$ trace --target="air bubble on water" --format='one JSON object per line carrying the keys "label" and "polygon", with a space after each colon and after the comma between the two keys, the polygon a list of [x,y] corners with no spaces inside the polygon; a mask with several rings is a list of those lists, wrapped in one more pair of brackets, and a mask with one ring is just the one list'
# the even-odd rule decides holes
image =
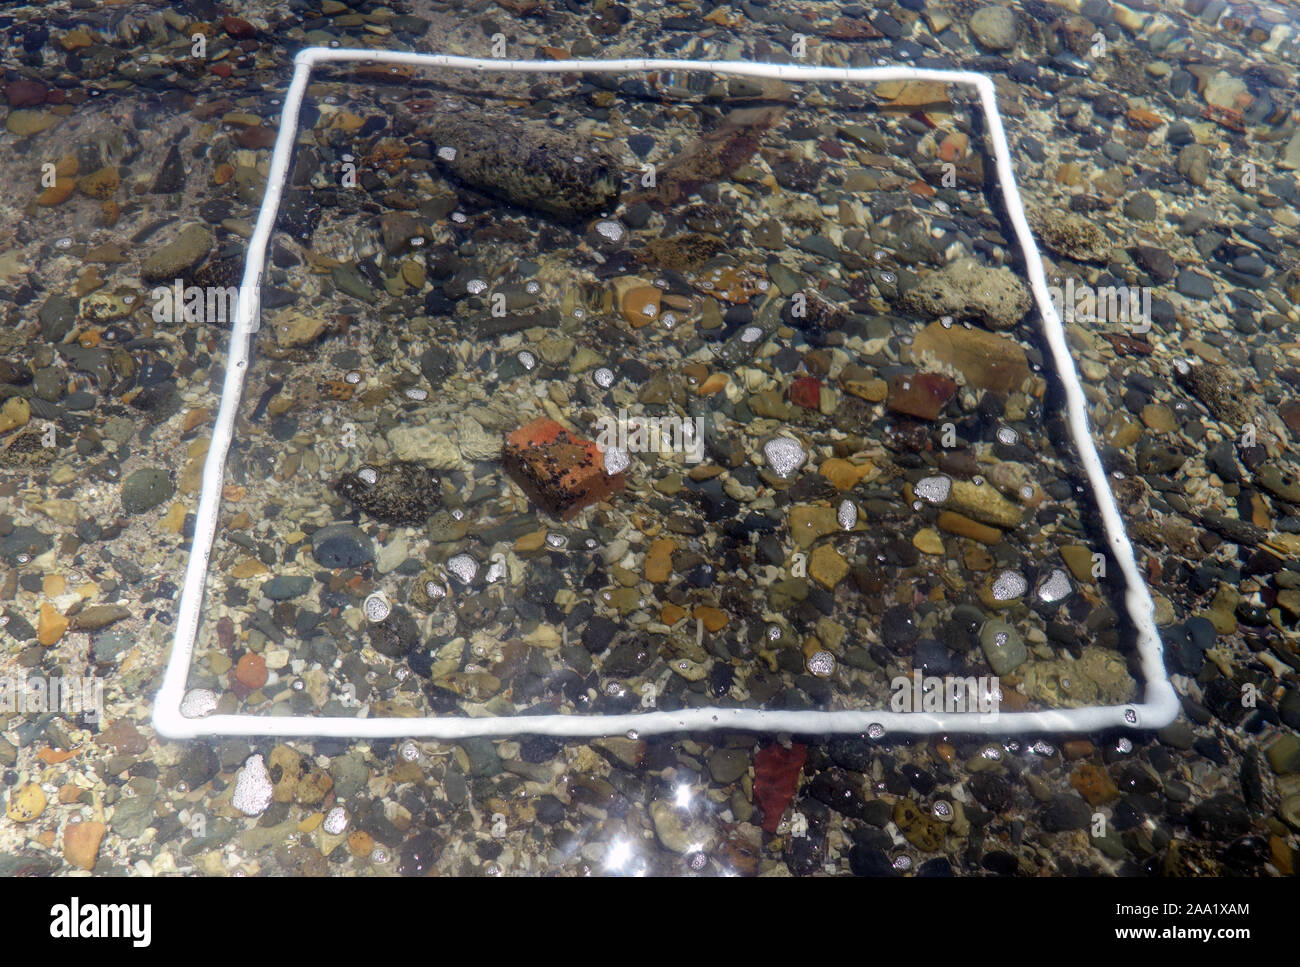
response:
{"label": "air bubble on water", "polygon": [[932,810],[935,817],[941,820],[948,820],[953,818],[953,809],[950,803],[944,800],[936,800],[933,805]]}
{"label": "air bubble on water", "polygon": [[597,233],[606,239],[613,242],[621,241],[626,236],[626,230],[619,220],[607,219],[597,222],[595,226]]}
{"label": "air bubble on water", "polygon": [[850,500],[844,499],[839,506],[837,514],[837,519],[841,527],[845,530],[852,530],[856,525],[858,521],[858,510],[855,504]]}
{"label": "air bubble on water", "polygon": [[[337,48],[341,47],[341,42],[336,39],[332,39],[328,42],[328,46],[332,48]],[[330,103],[337,103],[337,99],[328,101]]]}
{"label": "air bubble on water", "polygon": [[778,641],[782,636],[782,630],[779,625],[773,624],[766,629],[766,636],[769,641],[774,642]]}
{"label": "air bubble on water", "polygon": [[1017,444],[1019,440],[1019,434],[1014,428],[1007,426],[1000,426],[997,431],[997,438],[999,442],[1007,446],[1013,446]]}
{"label": "air bubble on water", "polygon": [[1116,751],[1122,754],[1128,754],[1132,752],[1133,748],[1133,742],[1127,737],[1120,737],[1116,743]]}
{"label": "air bubble on water", "polygon": [[351,371],[345,375],[344,380],[347,384],[355,386],[361,383],[362,379],[362,373],[355,371]]}
{"label": "air bubble on water", "polygon": [[536,280],[529,280],[524,287],[526,292],[531,295],[534,295],[540,292],[541,286]]}
{"label": "air bubble on water", "polygon": [[639,733],[635,729],[631,729],[626,732],[626,737],[630,740],[636,741],[639,737]]}
{"label": "air bubble on water", "polygon": [[881,280],[888,284],[893,284],[896,280],[896,275],[892,272],[887,271],[881,273]]}
{"label": "air bubble on water", "polygon": [[835,673],[837,663],[834,655],[827,651],[817,651],[807,659],[807,670],[816,677],[829,678]]}
{"label": "air bubble on water", "polygon": [[419,387],[410,387],[405,390],[405,396],[414,401],[423,401],[427,400],[429,395],[427,390]]}
{"label": "air bubble on water", "polygon": [[914,485],[914,493],[923,500],[934,505],[941,504],[947,500],[951,494],[952,480],[946,474],[923,478]]}
{"label": "air bubble on water", "polygon": [[983,748],[980,754],[982,758],[991,761],[1000,761],[1003,757],[1002,749],[998,745],[990,743]]}
{"label": "air bubble on water", "polygon": [[181,715],[186,718],[199,718],[207,716],[216,710],[218,703],[218,697],[211,689],[197,688],[188,691],[182,700],[180,707]]}
{"label": "air bubble on water", "polygon": [[546,544],[551,547],[558,549],[562,549],[568,545],[568,539],[565,535],[557,533],[549,533],[545,539]]}
{"label": "air bubble on water", "polygon": [[478,574],[479,563],[470,554],[462,553],[454,556],[448,560],[446,564],[447,570],[465,584],[470,584]]}
{"label": "air bubble on water", "polygon": [[430,580],[425,583],[424,589],[427,597],[432,598],[441,598],[446,596],[447,592],[446,588],[436,581]]}
{"label": "air bubble on water", "polygon": [[1051,604],[1062,600],[1071,594],[1072,588],[1069,578],[1062,569],[1057,568],[1053,570],[1041,584],[1038,590],[1038,596],[1043,602]]}
{"label": "air bubble on water", "polygon": [[1000,573],[995,579],[992,586],[992,595],[995,600],[1002,601],[1009,601],[1023,596],[1028,587],[1028,581],[1023,575],[1015,571],[1007,570]]}
{"label": "air bubble on water", "polygon": [[328,812],[323,822],[324,831],[331,835],[340,835],[345,831],[348,825],[348,819],[346,811],[342,806],[334,806]]}
{"label": "air bubble on water", "polygon": [[367,620],[373,623],[378,623],[384,621],[392,611],[391,605],[386,596],[381,592],[374,592],[365,599],[363,605],[363,610]]}
{"label": "air bubble on water", "polygon": [[879,723],[872,723],[867,726],[866,734],[870,739],[877,740],[883,738],[886,733],[885,727]]}
{"label": "air bubble on water", "polygon": [[614,373],[609,367],[599,367],[593,374],[593,379],[596,384],[602,388],[608,389],[612,386],[616,378]]}
{"label": "air bubble on water", "polygon": [[366,466],[360,469],[357,473],[357,478],[370,487],[374,486],[378,479],[378,473],[374,468]]}
{"label": "air bubble on water", "polygon": [[457,224],[463,224],[467,222],[469,218],[463,213],[458,211],[452,213],[450,217],[453,222]]}
{"label": "air bubble on water", "polygon": [[788,437],[775,437],[764,444],[764,455],[769,467],[780,477],[788,477],[801,468],[807,459],[807,453],[798,441]]}
{"label": "air bubble on water", "polygon": [[1026,484],[1020,489],[1019,494],[1022,500],[1028,501],[1034,496],[1034,489],[1032,485]]}
{"label": "air bubble on water", "polygon": [[465,511],[461,508],[455,508],[449,513],[454,520],[459,521],[463,520],[465,516]]}
{"label": "air bubble on water", "polygon": [[70,248],[73,244],[73,240],[69,235],[58,239],[55,243],[55,247],[62,250]]}
{"label": "air bubble on water", "polygon": [[752,343],[760,339],[763,335],[763,331],[761,327],[754,325],[750,325],[740,332],[740,341],[747,344]]}
{"label": "air bubble on water", "polygon": [[418,248],[423,246],[426,242],[425,238],[422,236],[416,236],[410,239],[408,244],[413,248]]}
{"label": "air bubble on water", "polygon": [[603,451],[605,473],[610,476],[616,475],[627,469],[631,462],[631,458],[626,450],[616,447],[610,447]]}
{"label": "air bubble on water", "polygon": [[371,863],[375,865],[383,865],[389,862],[389,852],[385,847],[377,846],[371,851],[369,859]]}
{"label": "air bubble on water", "polygon": [[581,320],[585,319],[586,315],[586,310],[581,307],[578,307],[573,310],[572,316],[574,319]]}
{"label": "air bubble on water", "polygon": [[883,249],[878,249],[873,252],[873,259],[876,261],[882,261],[886,257],[887,253]]}
{"label": "air bubble on water", "polygon": [[531,371],[536,365],[536,358],[533,353],[527,350],[520,350],[516,356],[517,361],[521,364],[526,371]]}
{"label": "air bubble on water", "polygon": [[406,762],[413,762],[419,760],[421,756],[421,752],[418,745],[413,740],[408,740],[401,745],[399,749],[399,755],[402,760]]}
{"label": "air bubble on water", "polygon": [[[330,94],[321,99],[323,104],[334,105],[338,103],[338,99],[334,94]],[[331,46],[336,46],[338,42],[331,42]]]}
{"label": "air bubble on water", "polygon": [[1045,757],[1052,757],[1055,753],[1055,747],[1050,743],[1044,740],[1037,740],[1029,749],[1030,753]]}
{"label": "air bubble on water", "polygon": [[467,292],[474,295],[480,294],[487,289],[488,284],[485,280],[476,278],[469,281],[466,285]]}
{"label": "air bubble on water", "polygon": [[485,575],[485,579],[486,583],[493,584],[502,579],[505,575],[507,570],[505,564],[501,562],[493,562],[489,567]]}
{"label": "air bubble on water", "polygon": [[952,327],[954,323],[954,318],[949,315],[945,315],[939,320],[944,329],[948,329]]}
{"label": "air bubble on water", "polygon": [[675,314],[670,312],[665,312],[661,317],[661,322],[665,329],[673,329],[677,322],[677,318]]}
{"label": "air bubble on water", "polygon": [[30,554],[23,552],[16,555],[16,564],[24,565],[30,562],[32,558]]}

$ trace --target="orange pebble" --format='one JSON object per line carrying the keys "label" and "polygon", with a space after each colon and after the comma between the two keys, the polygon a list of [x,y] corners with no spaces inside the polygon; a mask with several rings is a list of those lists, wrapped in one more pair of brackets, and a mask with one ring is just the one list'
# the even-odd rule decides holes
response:
{"label": "orange pebble", "polygon": [[236,677],[240,683],[251,689],[258,689],[266,683],[268,675],[264,659],[259,655],[252,653],[246,653],[239,659],[236,669]]}

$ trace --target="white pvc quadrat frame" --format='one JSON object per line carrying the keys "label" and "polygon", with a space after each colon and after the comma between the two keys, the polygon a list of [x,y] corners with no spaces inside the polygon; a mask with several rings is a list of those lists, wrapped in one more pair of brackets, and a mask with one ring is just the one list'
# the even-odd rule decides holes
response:
{"label": "white pvc quadrat frame", "polygon": [[[248,249],[220,407],[206,459],[200,501],[171,654],[155,704],[153,723],[159,735],[173,739],[235,735],[374,738],[418,737],[449,740],[472,737],[534,734],[579,737],[725,729],[801,733],[959,732],[1004,734],[1089,732],[1110,728],[1160,728],[1176,718],[1180,705],[1164,666],[1161,643],[1153,618],[1154,608],[1089,430],[1084,396],[1060,319],[1051,301],[1040,255],[1024,214],[991,79],[979,73],[899,67],[848,69],[759,63],[654,59],[523,61],[317,47],[300,50],[283,108],[264,198]],[[259,326],[261,277],[297,133],[299,112],[313,68],[318,64],[360,62],[503,73],[629,73],[653,71],[697,71],[798,82],[825,81],[860,83],[921,80],[972,86],[979,94],[1005,205],[1026,260],[1029,278],[1056,368],[1065,389],[1068,426],[1102,515],[1105,535],[1126,582],[1125,605],[1135,627],[1145,687],[1144,703],[1003,714],[896,712],[886,710],[814,711],[702,708],[615,715],[556,714],[537,716],[386,718],[234,715],[183,716],[181,707],[196,638],[206,577],[215,534],[224,469],[248,366],[251,339]]]}

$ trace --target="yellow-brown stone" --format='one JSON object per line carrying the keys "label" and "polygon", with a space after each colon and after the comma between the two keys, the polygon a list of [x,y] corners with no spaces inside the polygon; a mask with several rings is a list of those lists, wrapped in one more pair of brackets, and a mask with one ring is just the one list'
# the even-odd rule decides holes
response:
{"label": "yellow-brown stone", "polygon": [[828,589],[833,589],[849,572],[850,566],[841,554],[831,544],[822,544],[813,551],[809,563],[809,575]]}
{"label": "yellow-brown stone", "polygon": [[79,180],[77,186],[79,191],[88,196],[100,200],[107,200],[113,196],[120,184],[120,175],[115,166],[105,166]]}
{"label": "yellow-brown stone", "polygon": [[47,804],[47,797],[38,783],[30,782],[11,793],[6,811],[7,818],[15,822],[24,823],[34,820],[42,814]]}
{"label": "yellow-brown stone", "polygon": [[43,206],[53,206],[61,203],[71,196],[76,187],[75,179],[68,177],[57,177],[54,185],[47,188],[37,196],[37,204]]}
{"label": "yellow-brown stone", "polygon": [[933,555],[942,555],[945,551],[941,537],[934,528],[924,528],[916,533],[912,540],[913,545],[924,554]]}
{"label": "yellow-brown stone", "polygon": [[964,515],[951,511],[944,511],[939,514],[936,523],[940,529],[953,534],[971,539],[987,545],[994,545],[1001,541],[1004,532],[995,527],[980,523]]}
{"label": "yellow-brown stone", "polygon": [[91,821],[92,822],[71,823],[65,828],[63,853],[65,859],[70,865],[86,870],[93,870],[99,849],[107,827],[103,822]]}
{"label": "yellow-brown stone", "polygon": [[58,643],[68,627],[70,621],[48,602],[43,602],[40,609],[37,628],[38,634],[38,640],[44,647],[50,647]]}
{"label": "yellow-brown stone", "polygon": [[829,458],[822,463],[819,468],[819,473],[839,490],[849,490],[876,468],[869,462],[862,464],[854,464],[847,460],[839,458]]}
{"label": "yellow-brown stone", "polygon": [[1090,805],[1099,806],[1112,802],[1120,797],[1120,792],[1105,769],[1096,765],[1085,763],[1078,766],[1070,776],[1070,783]]}
{"label": "yellow-brown stone", "polygon": [[722,630],[728,623],[728,615],[723,611],[715,607],[700,605],[694,609],[693,616],[696,620],[702,621],[705,629],[712,633]]}
{"label": "yellow-brown stone", "polygon": [[669,579],[672,573],[672,554],[678,547],[673,540],[666,538],[654,540],[646,554],[645,573],[646,580],[656,583],[664,583]]}
{"label": "yellow-brown stone", "polygon": [[660,619],[663,624],[671,627],[681,620],[687,613],[686,609],[676,604],[670,603],[665,603],[661,610]]}

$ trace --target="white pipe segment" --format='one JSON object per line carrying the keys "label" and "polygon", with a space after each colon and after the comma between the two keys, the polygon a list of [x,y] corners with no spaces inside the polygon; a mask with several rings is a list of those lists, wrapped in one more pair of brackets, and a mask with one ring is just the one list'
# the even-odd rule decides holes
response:
{"label": "white pipe segment", "polygon": [[[1085,400],[1061,321],[1052,302],[1039,254],[1016,186],[1009,147],[997,106],[994,84],[988,76],[972,72],[896,67],[848,69],[793,65],[660,59],[521,61],[352,49],[308,48],[296,54],[293,80],[286,95],[262,205],[249,246],[220,406],[204,468],[203,484],[171,653],[155,705],[152,724],[161,736],[178,739],[215,735],[449,739],[526,734],[589,737],[633,732],[637,734],[724,729],[801,733],[957,732],[1006,734],[1091,732],[1112,727],[1159,728],[1176,719],[1180,704],[1166,673],[1151,600],[1089,430]],[[260,283],[297,132],[299,111],[312,69],[320,63],[378,63],[505,73],[630,73],[652,71],[696,71],[798,82],[823,81],[862,83],[920,80],[973,86],[979,93],[1005,204],[1026,261],[1029,279],[1058,376],[1064,385],[1069,428],[1102,516],[1106,538],[1126,581],[1125,606],[1135,628],[1146,690],[1143,704],[1000,714],[869,711],[769,711],[753,709],[702,708],[617,715],[554,714],[542,716],[387,718],[237,715],[223,714],[190,719],[180,713],[196,638],[205,582],[216,529],[224,469],[247,372],[251,340],[259,325]]]}

